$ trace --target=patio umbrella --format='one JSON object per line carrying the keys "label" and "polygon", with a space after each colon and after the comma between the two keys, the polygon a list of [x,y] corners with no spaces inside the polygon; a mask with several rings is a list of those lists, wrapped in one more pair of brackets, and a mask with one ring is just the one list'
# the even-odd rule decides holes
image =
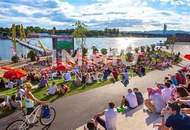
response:
{"label": "patio umbrella", "polygon": [[190,60],[190,54],[186,54],[184,57],[185,59]]}
{"label": "patio umbrella", "polygon": [[13,70],[14,68],[7,66],[2,66],[1,69],[6,70]]}
{"label": "patio umbrella", "polygon": [[4,78],[11,79],[20,79],[22,77],[26,76],[26,72],[25,72],[21,70],[9,70],[5,72],[3,76]]}

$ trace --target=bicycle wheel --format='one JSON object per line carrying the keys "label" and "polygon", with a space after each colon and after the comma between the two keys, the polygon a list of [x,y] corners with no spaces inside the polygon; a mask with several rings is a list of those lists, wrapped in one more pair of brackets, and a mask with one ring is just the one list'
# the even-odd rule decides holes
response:
{"label": "bicycle wheel", "polygon": [[29,127],[27,123],[23,120],[17,120],[11,123],[7,126],[6,130],[28,130]]}
{"label": "bicycle wheel", "polygon": [[54,120],[56,116],[56,111],[51,105],[49,108],[49,112],[50,116],[46,118],[45,116],[45,119],[42,115],[42,113],[39,120],[41,124],[46,126],[51,124]]}

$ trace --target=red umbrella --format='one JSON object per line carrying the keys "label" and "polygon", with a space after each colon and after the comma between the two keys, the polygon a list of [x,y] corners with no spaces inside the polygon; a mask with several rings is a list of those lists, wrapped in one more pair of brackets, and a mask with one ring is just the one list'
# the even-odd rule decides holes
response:
{"label": "red umbrella", "polygon": [[22,77],[26,76],[26,72],[19,70],[10,70],[6,72],[5,72],[3,76],[4,78],[11,79],[20,79]]}
{"label": "red umbrella", "polygon": [[66,66],[62,65],[58,65],[60,66],[56,66],[52,69],[59,71],[66,71]]}
{"label": "red umbrella", "polygon": [[190,60],[190,54],[186,54],[184,57],[185,59]]}
{"label": "red umbrella", "polygon": [[13,70],[14,68],[7,66],[2,66],[1,69],[6,70]]}

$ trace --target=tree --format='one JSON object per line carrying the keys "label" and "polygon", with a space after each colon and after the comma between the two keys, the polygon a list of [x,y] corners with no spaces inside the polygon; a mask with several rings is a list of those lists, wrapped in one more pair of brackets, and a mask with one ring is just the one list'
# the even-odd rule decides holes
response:
{"label": "tree", "polygon": [[102,48],[101,51],[101,52],[103,55],[107,55],[107,49],[106,48]]}
{"label": "tree", "polygon": [[99,51],[96,46],[92,46],[93,53],[95,53],[99,52]]}
{"label": "tree", "polygon": [[36,54],[34,50],[31,50],[27,55],[27,57],[31,59],[31,61],[35,61],[36,59]]}
{"label": "tree", "polygon": [[154,51],[155,51],[155,47],[156,45],[155,44],[151,44],[151,50]]}
{"label": "tree", "polygon": [[14,55],[14,57],[13,55],[11,59],[13,63],[18,63],[19,59],[20,58],[16,55]]}
{"label": "tree", "polygon": [[132,62],[134,58],[133,53],[129,52],[128,52],[125,57],[126,57],[126,61],[131,62]]}
{"label": "tree", "polygon": [[[79,21],[77,21],[74,25],[75,28],[73,33],[71,34],[76,38],[77,38],[81,39],[80,44],[82,52],[82,56],[84,54],[86,54],[82,51],[84,51],[87,49],[83,46],[85,45],[85,41],[86,35],[88,31],[87,26],[83,23]],[[83,58],[82,60],[82,69],[83,67]],[[83,73],[83,68],[82,71]]]}
{"label": "tree", "polygon": [[140,47],[141,51],[141,52],[145,52],[145,47],[143,46]]}
{"label": "tree", "polygon": [[135,48],[135,52],[138,53],[139,52],[139,48]]}
{"label": "tree", "polygon": [[173,55],[174,50],[174,46],[176,41],[176,36],[174,35],[172,36],[167,38],[167,44],[168,42],[171,48],[171,52]]}
{"label": "tree", "polygon": [[148,52],[150,52],[150,47],[148,45],[146,48],[146,52],[150,53]]}

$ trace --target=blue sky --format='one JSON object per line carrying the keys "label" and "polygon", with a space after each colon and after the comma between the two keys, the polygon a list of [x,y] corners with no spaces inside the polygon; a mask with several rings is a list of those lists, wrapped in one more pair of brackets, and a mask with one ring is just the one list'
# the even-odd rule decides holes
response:
{"label": "blue sky", "polygon": [[53,28],[54,26],[59,29],[72,28],[73,23],[78,20],[83,21],[87,25],[89,29],[95,29],[114,28],[119,28],[120,30],[133,31],[162,30],[164,24],[167,24],[169,30],[179,30],[190,31],[190,0],[0,0],[0,26],[6,27],[10,27],[12,23],[18,24],[22,24],[25,26],[38,26],[48,28]]}

